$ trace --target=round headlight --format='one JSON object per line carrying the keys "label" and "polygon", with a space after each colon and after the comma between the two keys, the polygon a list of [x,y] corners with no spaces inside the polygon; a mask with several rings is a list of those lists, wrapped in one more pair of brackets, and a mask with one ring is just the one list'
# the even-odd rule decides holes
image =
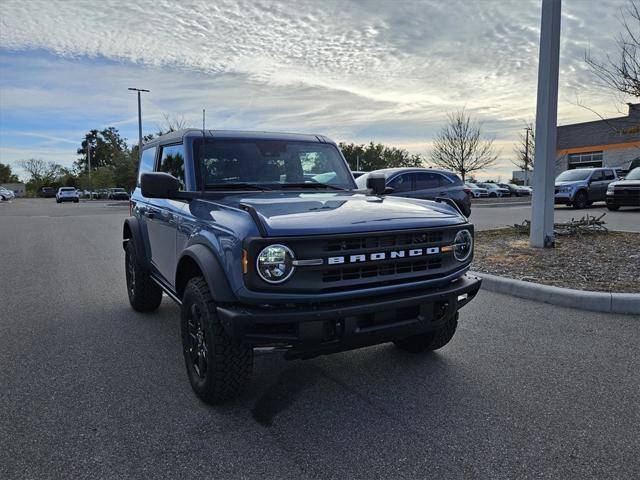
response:
{"label": "round headlight", "polygon": [[468,230],[461,230],[457,232],[454,241],[454,256],[458,261],[463,262],[467,260],[470,256],[473,250],[473,238],[471,234]]}
{"label": "round headlight", "polygon": [[259,254],[257,258],[256,265],[257,271],[260,277],[265,281],[272,284],[281,283],[287,280],[292,274],[294,270],[293,262],[294,255],[291,249],[283,245],[275,244],[264,248]]}

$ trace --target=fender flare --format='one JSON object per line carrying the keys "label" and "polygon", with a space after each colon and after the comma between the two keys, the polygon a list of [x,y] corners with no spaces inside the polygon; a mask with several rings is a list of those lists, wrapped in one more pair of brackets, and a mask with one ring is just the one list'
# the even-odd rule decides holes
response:
{"label": "fender flare", "polygon": [[145,246],[139,221],[136,217],[130,216],[125,219],[123,229],[123,249],[126,249],[127,243],[131,240],[133,240],[136,251],[137,258],[147,270],[150,266],[148,256],[146,255]]}
{"label": "fender flare", "polygon": [[197,243],[189,246],[182,252],[178,260],[176,272],[175,287],[179,299],[182,295],[186,282],[181,278],[185,263],[191,260],[195,263],[202,274],[208,286],[214,300],[218,303],[230,303],[237,302],[237,298],[233,293],[227,279],[226,272],[221,265],[217,257],[209,247],[201,243]]}

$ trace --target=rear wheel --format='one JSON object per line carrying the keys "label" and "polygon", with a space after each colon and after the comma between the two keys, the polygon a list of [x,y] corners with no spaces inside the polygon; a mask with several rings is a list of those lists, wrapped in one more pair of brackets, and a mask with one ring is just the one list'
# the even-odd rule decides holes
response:
{"label": "rear wheel", "polygon": [[394,341],[394,344],[401,349],[411,353],[422,353],[436,350],[446,346],[453,337],[457,328],[458,312],[448,322],[438,329],[433,331],[410,336],[403,339]]}
{"label": "rear wheel", "polygon": [[188,377],[193,390],[200,399],[207,403],[213,404],[237,397],[242,391],[251,375],[253,364],[253,348],[249,345],[236,341],[228,336],[217,315],[215,304],[204,277],[194,277],[188,282],[183,296],[181,310],[181,327],[183,351]]}
{"label": "rear wheel", "polygon": [[152,280],[149,272],[138,260],[133,239],[128,240],[125,250],[125,267],[127,290],[130,303],[134,310],[141,312],[148,312],[156,310],[162,302],[162,289]]}
{"label": "rear wheel", "polygon": [[588,203],[588,197],[586,192],[582,190],[578,192],[577,192],[574,198],[573,203],[573,208],[578,209],[582,209],[587,207]]}

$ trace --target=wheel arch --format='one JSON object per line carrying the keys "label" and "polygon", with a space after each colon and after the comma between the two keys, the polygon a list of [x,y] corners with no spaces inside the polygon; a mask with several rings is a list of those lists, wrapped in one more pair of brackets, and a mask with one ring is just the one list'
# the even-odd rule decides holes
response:
{"label": "wheel arch", "polygon": [[145,252],[145,246],[141,228],[138,220],[135,216],[130,216],[124,220],[122,237],[123,241],[122,244],[124,249],[126,249],[128,242],[132,240],[136,251],[136,255],[139,261],[147,268],[149,268],[149,263],[148,258]]}
{"label": "wheel arch", "polygon": [[216,302],[225,303],[235,302],[237,300],[230,287],[224,270],[212,250],[203,244],[193,244],[185,249],[180,256],[177,264],[175,282],[175,290],[178,298],[182,298],[187,284],[190,279],[197,276],[203,276],[208,286],[212,296]]}

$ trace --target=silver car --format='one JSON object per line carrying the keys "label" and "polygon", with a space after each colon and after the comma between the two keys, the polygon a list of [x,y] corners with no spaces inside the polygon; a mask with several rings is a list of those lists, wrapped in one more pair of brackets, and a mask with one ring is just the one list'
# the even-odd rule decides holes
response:
{"label": "silver car", "polygon": [[5,201],[12,200],[15,198],[15,194],[13,191],[9,190],[4,187],[0,186],[0,201]]}
{"label": "silver car", "polygon": [[70,201],[77,203],[79,202],[79,195],[77,190],[73,187],[60,187],[56,195],[56,202],[59,203]]}

